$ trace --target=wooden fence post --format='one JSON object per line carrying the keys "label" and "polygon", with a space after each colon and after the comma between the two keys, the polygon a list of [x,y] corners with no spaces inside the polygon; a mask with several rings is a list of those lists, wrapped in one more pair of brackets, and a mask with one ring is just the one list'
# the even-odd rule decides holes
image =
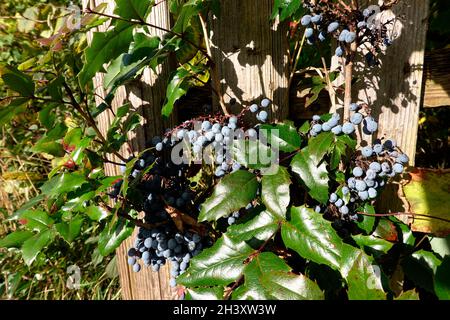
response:
{"label": "wooden fence post", "polygon": [[[221,91],[224,96],[225,103],[231,112],[235,113],[240,111],[240,105],[248,105],[254,102],[259,102],[264,98],[268,98],[273,102],[272,107],[271,119],[285,119],[288,115],[288,105],[289,101],[288,88],[289,68],[287,32],[287,27],[285,23],[271,22],[270,17],[273,6],[273,0],[221,0],[220,5],[220,17],[212,16],[211,21],[210,37],[212,45],[212,57],[215,63],[212,74],[213,83],[220,83]],[[219,104],[216,96],[214,96],[214,105],[216,109]],[[237,100],[236,105],[232,105],[233,99]]]}
{"label": "wooden fence post", "polygon": [[[119,88],[112,104],[113,109],[116,109],[125,103],[130,102],[134,110],[138,110],[145,120],[141,127],[133,134],[128,137],[131,141],[131,145],[135,153],[145,148],[146,143],[155,135],[160,135],[166,127],[174,126],[176,116],[172,116],[168,121],[162,121],[161,108],[164,101],[166,86],[172,65],[168,59],[160,65],[155,73],[149,68],[145,69],[140,80]],[[172,299],[176,298],[176,291],[169,286],[169,266],[162,267],[158,273],[154,272],[147,268],[143,268],[140,273],[133,273],[127,262],[127,250],[133,245],[137,230],[135,230],[133,236],[123,242],[116,252],[123,299],[136,299],[140,300],[149,299],[153,300]],[[150,23],[161,26],[166,29],[170,29],[170,16],[167,2],[165,1],[154,7],[148,19]],[[96,103],[100,104],[107,93],[103,87],[103,75],[98,72],[93,81],[96,94]],[[114,117],[108,109],[98,117],[99,127],[102,133],[106,133]],[[84,8],[89,4],[91,8],[108,1],[107,13],[112,13],[114,6],[114,2],[105,0],[88,0],[83,2]],[[107,175],[116,175],[121,174],[118,167],[110,164],[105,164],[105,171]],[[162,36],[162,32],[156,29],[150,30],[152,35]],[[129,150],[125,148],[120,152],[126,157],[130,156]],[[105,31],[107,26],[99,26],[98,31]],[[87,35],[91,41],[92,34]],[[121,160],[113,159],[119,162]]]}

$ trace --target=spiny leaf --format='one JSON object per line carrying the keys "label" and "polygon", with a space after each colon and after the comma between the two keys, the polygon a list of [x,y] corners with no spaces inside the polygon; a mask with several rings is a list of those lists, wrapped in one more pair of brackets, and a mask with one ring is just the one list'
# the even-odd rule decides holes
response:
{"label": "spiny leaf", "polygon": [[291,272],[291,268],[280,258],[273,253],[269,252],[264,252],[253,258],[251,262],[245,268],[243,272],[245,281],[243,285],[236,290],[233,295],[233,299],[243,299],[266,300],[270,299],[285,300],[314,300],[323,299],[324,295],[316,283],[302,275],[297,275]]}
{"label": "spiny leaf", "polygon": [[198,219],[200,221],[211,221],[216,220],[244,207],[255,197],[258,185],[257,177],[252,173],[243,170],[239,170],[226,176],[215,186],[213,193],[203,204],[200,211]]}
{"label": "spiny leaf", "polygon": [[227,285],[237,280],[245,267],[244,262],[254,251],[251,247],[244,242],[235,242],[226,235],[224,235],[210,248],[206,249],[197,256],[192,259],[189,267],[186,272],[181,275],[177,278],[177,282],[188,287],[197,286]]}
{"label": "spiny leaf", "polygon": [[286,217],[286,210],[289,204],[290,200],[290,192],[289,187],[291,183],[290,176],[286,168],[279,166],[276,174],[266,175],[262,177],[262,189],[261,193],[262,197],[262,201],[266,207],[268,211],[274,214],[283,219]]}

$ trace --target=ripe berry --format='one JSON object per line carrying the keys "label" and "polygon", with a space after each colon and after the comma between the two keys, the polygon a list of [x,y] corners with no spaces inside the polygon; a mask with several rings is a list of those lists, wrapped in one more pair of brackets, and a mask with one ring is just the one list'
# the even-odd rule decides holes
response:
{"label": "ripe berry", "polygon": [[339,27],[339,22],[333,22],[329,24],[327,29],[328,33],[332,33],[336,31]]}

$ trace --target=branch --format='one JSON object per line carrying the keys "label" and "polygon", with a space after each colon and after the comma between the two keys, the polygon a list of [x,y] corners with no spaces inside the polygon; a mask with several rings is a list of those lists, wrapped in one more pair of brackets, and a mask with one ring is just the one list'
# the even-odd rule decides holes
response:
{"label": "branch", "polygon": [[159,26],[154,24],[152,24],[142,20],[133,20],[125,19],[121,17],[95,11],[88,7],[84,11],[89,14],[93,14],[109,18],[126,22],[137,25],[142,25],[157,29],[171,34],[178,37],[184,41],[185,41],[200,51],[211,61],[212,61],[212,59],[210,55],[202,48],[188,39],[182,34],[173,31]]}

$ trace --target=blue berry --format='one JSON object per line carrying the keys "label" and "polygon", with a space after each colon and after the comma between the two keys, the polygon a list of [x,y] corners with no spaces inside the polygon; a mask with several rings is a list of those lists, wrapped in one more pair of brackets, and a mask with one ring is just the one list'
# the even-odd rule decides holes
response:
{"label": "blue berry", "polygon": [[308,38],[312,37],[314,33],[314,29],[310,28],[306,28],[305,33],[305,37]]}
{"label": "blue berry", "polygon": [[335,126],[332,130],[331,130],[333,134],[338,135],[342,133],[342,126],[340,125]]}
{"label": "blue berry", "polygon": [[310,24],[311,22],[312,17],[310,15],[306,15],[302,17],[300,22],[302,26],[306,26]]}
{"label": "blue berry", "polygon": [[227,221],[229,225],[231,225],[235,223],[236,219],[233,217],[228,217],[228,220]]}
{"label": "blue berry", "polygon": [[361,108],[360,107],[357,103],[352,103],[350,106],[350,111],[356,112],[357,111]]}
{"label": "blue berry", "polygon": [[268,117],[268,113],[265,111],[263,110],[258,113],[259,119],[261,122],[265,122],[266,121]]}
{"label": "blue berry", "polygon": [[373,149],[369,146],[364,147],[361,151],[361,152],[363,156],[363,157],[367,158],[371,157],[373,153]]}
{"label": "blue berry", "polygon": [[360,29],[362,29],[366,27],[367,25],[368,24],[364,21],[360,21],[359,23],[358,21],[357,27]]}
{"label": "blue berry", "polygon": [[347,36],[349,33],[349,31],[345,29],[343,30],[342,30],[339,36],[338,40],[341,42],[345,42],[345,40]]}
{"label": "blue berry", "polygon": [[367,200],[369,197],[368,192],[366,191],[362,191],[358,192],[358,194],[359,198],[363,201]]}
{"label": "blue berry", "polygon": [[315,15],[311,18],[311,22],[315,24],[320,24],[320,23],[322,20],[322,15],[320,14],[316,15]]}
{"label": "blue berry", "polygon": [[326,35],[324,31],[321,31],[319,34],[318,39],[322,42],[324,42],[326,39]]}
{"label": "blue berry", "polygon": [[342,57],[344,54],[344,53],[343,49],[339,46],[338,46],[335,51],[335,55],[338,57]]}
{"label": "blue berry", "polygon": [[339,212],[344,215],[347,215],[349,213],[349,209],[348,207],[344,205],[345,206],[343,206],[339,208]]}
{"label": "blue berry", "polygon": [[329,198],[330,203],[335,203],[338,199],[338,197],[336,193],[332,193],[330,196],[330,200]]}
{"label": "blue berry", "polygon": [[352,172],[354,174],[352,175],[356,177],[360,177],[362,176],[364,172],[362,168],[358,167],[355,167]]}
{"label": "blue berry", "polygon": [[350,122],[355,125],[360,125],[363,120],[363,115],[361,113],[357,112],[358,113],[354,113],[350,118]]}
{"label": "blue berry", "polygon": [[371,164],[370,162],[369,168],[375,172],[376,173],[380,172],[381,170],[381,165],[377,162],[372,162]]}
{"label": "blue berry", "polygon": [[401,154],[397,157],[396,162],[398,162],[403,164],[407,164],[409,161],[409,157],[405,154]]}
{"label": "blue berry", "polygon": [[369,188],[368,191],[368,197],[372,199],[375,199],[377,196],[377,190],[373,188]]}
{"label": "blue berry", "polygon": [[344,124],[342,128],[343,132],[343,133],[348,135],[352,134],[355,130],[355,128],[353,124],[348,122],[347,122],[345,123]]}
{"label": "blue berry", "polygon": [[320,124],[315,124],[312,128],[312,130],[316,133],[320,133],[322,130],[322,125]]}
{"label": "blue berry", "polygon": [[392,168],[394,172],[399,174],[403,172],[404,168],[402,164],[398,163],[396,163],[392,166],[394,167]]}
{"label": "blue berry", "polygon": [[339,22],[336,21],[331,23],[328,26],[327,31],[330,33],[332,33],[336,31],[339,27]]}
{"label": "blue berry", "polygon": [[171,278],[169,282],[169,285],[172,287],[176,287],[177,283],[176,285],[176,281],[175,278]]}
{"label": "blue berry", "polygon": [[335,206],[339,208],[343,206],[344,204],[343,200],[341,199],[339,199],[335,202]]}
{"label": "blue berry", "polygon": [[341,191],[343,195],[345,195],[349,194],[350,191],[348,187],[347,186],[343,186],[345,187],[342,187]]}
{"label": "blue berry", "polygon": [[348,32],[345,36],[345,42],[350,43],[354,42],[356,39],[356,33],[354,32]]}
{"label": "blue berry", "polygon": [[329,123],[327,122],[322,125],[322,130],[326,132],[330,131],[331,129],[331,127]]}
{"label": "blue berry", "polygon": [[270,100],[266,98],[262,100],[261,103],[261,107],[265,108],[269,106],[271,102],[270,101]]}
{"label": "blue berry", "polygon": [[378,155],[378,154],[382,153],[383,150],[383,146],[380,144],[375,144],[373,147],[374,152]]}
{"label": "blue berry", "polygon": [[377,175],[375,171],[369,168],[366,172],[366,178],[370,180],[375,180]]}
{"label": "blue berry", "polygon": [[141,270],[141,265],[139,263],[135,263],[133,266],[133,271],[137,273],[138,272]]}
{"label": "blue berry", "polygon": [[318,115],[314,115],[312,119],[314,120],[312,121],[320,121],[321,117]]}
{"label": "blue berry", "polygon": [[356,180],[355,185],[356,190],[359,191],[365,191],[367,187],[366,183],[364,182],[366,181],[360,180]]}
{"label": "blue berry", "polygon": [[378,125],[372,117],[366,117],[364,120],[364,127],[363,129],[366,134],[371,134],[375,133],[378,129]]}
{"label": "blue berry", "polygon": [[252,113],[256,113],[257,112],[259,108],[257,104],[252,104],[249,109]]}
{"label": "blue berry", "polygon": [[134,257],[128,257],[128,263],[131,267],[132,266],[136,263],[136,258]]}

